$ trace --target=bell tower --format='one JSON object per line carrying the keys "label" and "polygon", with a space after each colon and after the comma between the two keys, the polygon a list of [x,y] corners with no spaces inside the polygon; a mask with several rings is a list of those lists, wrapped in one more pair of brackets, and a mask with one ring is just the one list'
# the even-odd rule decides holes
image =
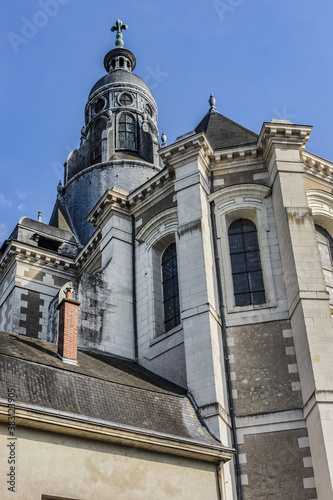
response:
{"label": "bell tower", "polygon": [[85,109],[85,124],[81,131],[81,140],[80,147],[70,153],[65,164],[64,186],[59,186],[56,206],[50,221],[50,225],[59,225],[59,209],[71,228],[81,244],[85,244],[94,232],[94,227],[85,219],[89,213],[105,192],[115,186],[126,191],[131,191],[155,175],[160,169],[157,151],[159,147],[157,121],[157,106],[148,85],[139,77],[133,73],[136,63],[135,55],[124,46],[122,31],[128,28],[118,19],[110,31],[117,31],[115,48],[108,52],[104,59],[104,66],[107,72],[92,88]]}

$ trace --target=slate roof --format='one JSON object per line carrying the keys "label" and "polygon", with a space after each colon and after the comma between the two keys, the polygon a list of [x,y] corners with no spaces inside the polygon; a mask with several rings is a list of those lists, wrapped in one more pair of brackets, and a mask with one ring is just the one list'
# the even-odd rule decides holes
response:
{"label": "slate roof", "polygon": [[16,405],[38,406],[56,412],[63,412],[100,420],[112,425],[166,435],[175,438],[188,439],[197,443],[221,448],[221,444],[211,436],[200,420],[184,389],[156,375],[135,363],[96,351],[78,350],[78,366],[63,363],[56,355],[57,345],[18,335],[0,331],[0,398],[6,400],[8,387],[14,387],[16,392]]}
{"label": "slate roof", "polygon": [[56,227],[31,219],[27,217],[22,217],[19,222],[19,227],[27,228],[38,233],[42,233],[51,237],[54,237],[66,241],[75,241],[73,235],[70,231]]}
{"label": "slate roof", "polygon": [[196,134],[204,131],[213,149],[215,150],[252,144],[256,143],[258,139],[258,135],[245,128],[222,115],[213,109],[210,109],[195,129]]}
{"label": "slate roof", "polygon": [[118,69],[117,71],[113,71],[105,75],[100,79],[96,83],[92,88],[90,92],[89,97],[95,92],[106,85],[118,84],[122,84],[125,86],[131,85],[131,84],[140,86],[144,89],[151,95],[151,91],[147,84],[140,77],[133,73],[129,71]]}

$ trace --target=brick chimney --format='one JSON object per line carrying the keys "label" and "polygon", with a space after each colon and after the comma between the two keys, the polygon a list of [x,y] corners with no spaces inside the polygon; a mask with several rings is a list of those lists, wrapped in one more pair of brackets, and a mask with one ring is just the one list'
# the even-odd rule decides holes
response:
{"label": "brick chimney", "polygon": [[78,309],[80,304],[81,303],[72,299],[72,290],[68,287],[65,291],[66,296],[60,303],[57,308],[59,311],[58,345],[58,350],[57,355],[65,362],[72,364],[77,364],[77,342],[78,320]]}

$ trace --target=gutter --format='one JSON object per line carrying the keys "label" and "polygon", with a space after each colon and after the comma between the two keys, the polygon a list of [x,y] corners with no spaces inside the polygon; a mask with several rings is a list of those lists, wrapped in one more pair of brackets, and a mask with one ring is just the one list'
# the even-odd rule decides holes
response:
{"label": "gutter", "polygon": [[[26,427],[42,429],[64,434],[119,444],[126,446],[155,451],[172,455],[185,457],[212,463],[218,463],[230,460],[235,451],[218,443],[216,446],[183,436],[172,435],[152,430],[147,430],[113,422],[109,422],[101,419],[75,414],[69,412],[50,409],[36,405],[21,403],[15,403],[15,409],[16,423]],[[0,424],[8,425],[8,402],[0,398]]]}

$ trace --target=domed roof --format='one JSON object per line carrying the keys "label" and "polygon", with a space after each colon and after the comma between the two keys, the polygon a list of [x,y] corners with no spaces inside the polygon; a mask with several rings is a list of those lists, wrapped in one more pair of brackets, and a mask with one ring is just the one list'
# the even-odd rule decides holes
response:
{"label": "domed roof", "polygon": [[107,74],[99,80],[93,87],[90,92],[89,97],[96,91],[106,85],[110,85],[114,83],[123,83],[126,85],[130,84],[137,85],[143,88],[151,95],[152,95],[151,91],[147,84],[139,77],[130,71],[118,69]]}

